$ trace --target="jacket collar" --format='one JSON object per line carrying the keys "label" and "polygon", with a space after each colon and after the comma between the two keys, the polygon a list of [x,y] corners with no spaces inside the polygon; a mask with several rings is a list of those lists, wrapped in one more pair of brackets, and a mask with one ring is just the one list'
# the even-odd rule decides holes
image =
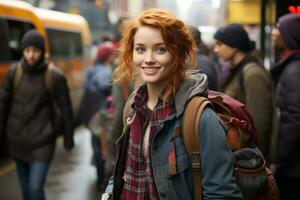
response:
{"label": "jacket collar", "polygon": [[296,50],[290,51],[292,50],[288,50],[284,52],[282,59],[278,61],[273,69],[271,69],[271,73],[276,84],[278,80],[280,75],[283,71],[286,66],[291,62],[294,60],[300,60],[300,50]]}
{"label": "jacket collar", "polygon": [[[176,112],[176,117],[177,117],[183,114],[185,106],[189,100],[195,96],[203,96],[207,97],[208,95],[208,83],[207,76],[200,71],[202,70],[187,70],[186,73],[187,78],[184,80],[182,82],[174,97],[174,101]],[[130,109],[133,105],[133,99],[135,98],[138,87],[130,96],[128,101]],[[134,117],[134,113],[130,113],[132,114],[128,114],[129,118],[133,118]],[[169,117],[172,118],[172,116]]]}

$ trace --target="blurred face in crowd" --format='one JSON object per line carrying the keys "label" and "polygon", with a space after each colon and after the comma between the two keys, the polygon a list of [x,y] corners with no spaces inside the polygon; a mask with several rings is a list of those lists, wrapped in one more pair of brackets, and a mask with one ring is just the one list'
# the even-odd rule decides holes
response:
{"label": "blurred face in crowd", "polygon": [[24,47],[23,54],[23,55],[27,63],[32,66],[36,64],[39,61],[42,54],[42,51],[38,48],[33,46],[29,46],[25,48]]}
{"label": "blurred face in crowd", "polygon": [[133,62],[140,77],[145,83],[154,85],[161,88],[165,87],[169,79],[172,70],[171,63],[171,56],[167,49],[166,45],[164,42],[159,29],[148,26],[140,26],[137,30],[134,36],[133,51]]}
{"label": "blurred face in crowd", "polygon": [[275,48],[283,49],[287,47],[286,46],[281,34],[278,28],[279,27],[277,27],[273,29],[272,34],[272,39],[274,43]]}
{"label": "blurred face in crowd", "polygon": [[214,51],[221,59],[225,61],[229,61],[233,59],[237,51],[237,48],[234,48],[228,45],[217,40],[216,41],[214,48]]}

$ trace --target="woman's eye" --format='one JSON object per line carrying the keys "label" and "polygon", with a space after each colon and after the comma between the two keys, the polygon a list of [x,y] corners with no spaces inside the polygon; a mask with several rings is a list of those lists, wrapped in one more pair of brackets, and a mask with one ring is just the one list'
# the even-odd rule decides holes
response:
{"label": "woman's eye", "polygon": [[163,54],[168,50],[164,47],[158,47],[156,50],[157,53],[159,54]]}
{"label": "woman's eye", "polygon": [[141,47],[137,47],[136,46],[135,51],[139,53],[143,53],[145,50],[145,48]]}

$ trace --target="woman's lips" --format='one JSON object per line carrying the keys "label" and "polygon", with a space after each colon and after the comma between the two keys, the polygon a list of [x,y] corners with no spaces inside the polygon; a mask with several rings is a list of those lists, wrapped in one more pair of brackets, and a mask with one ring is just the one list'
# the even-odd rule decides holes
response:
{"label": "woman's lips", "polygon": [[157,73],[161,67],[141,67],[145,73],[145,74],[150,75],[152,75]]}

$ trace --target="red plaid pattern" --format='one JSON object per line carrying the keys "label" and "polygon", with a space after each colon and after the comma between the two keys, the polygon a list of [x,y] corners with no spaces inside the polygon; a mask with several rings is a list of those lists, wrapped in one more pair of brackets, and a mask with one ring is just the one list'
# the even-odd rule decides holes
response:
{"label": "red plaid pattern", "polygon": [[144,157],[142,145],[143,145],[143,137],[147,127],[148,123],[150,123],[150,133],[149,140],[151,141],[155,131],[157,130],[159,124],[165,119],[173,112],[173,106],[169,103],[164,104],[160,98],[157,104],[152,113],[151,109],[148,109],[145,103],[147,99],[147,91],[146,84],[138,89],[134,98],[133,108],[136,110],[136,115],[131,125],[131,130],[129,142],[128,150],[126,158],[126,164],[124,173],[123,178],[125,182],[124,185],[121,197],[121,199],[132,200],[142,200],[149,199],[153,200],[158,199],[158,196],[152,172],[150,156],[151,143],[150,141],[147,150],[147,155],[148,156]]}

